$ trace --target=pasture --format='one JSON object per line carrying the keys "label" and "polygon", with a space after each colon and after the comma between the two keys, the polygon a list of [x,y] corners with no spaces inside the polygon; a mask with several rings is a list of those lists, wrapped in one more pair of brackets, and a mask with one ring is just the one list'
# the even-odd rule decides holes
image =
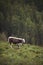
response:
{"label": "pasture", "polygon": [[22,47],[20,44],[19,48],[15,45],[13,45],[13,48],[11,48],[9,43],[7,42],[0,42],[0,65],[43,65],[43,48],[39,46],[32,45],[28,44],[24,44]]}

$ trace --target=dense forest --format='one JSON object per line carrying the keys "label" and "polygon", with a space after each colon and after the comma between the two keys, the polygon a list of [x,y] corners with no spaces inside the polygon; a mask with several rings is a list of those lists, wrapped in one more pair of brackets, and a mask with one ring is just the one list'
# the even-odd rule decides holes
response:
{"label": "dense forest", "polygon": [[8,36],[13,36],[25,38],[27,44],[28,43],[38,45],[43,45],[43,0],[0,0],[0,40],[5,40],[5,42]]}

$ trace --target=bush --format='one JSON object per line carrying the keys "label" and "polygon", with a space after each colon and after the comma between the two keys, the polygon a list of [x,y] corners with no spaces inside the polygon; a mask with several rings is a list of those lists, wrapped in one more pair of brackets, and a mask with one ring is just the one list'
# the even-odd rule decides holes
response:
{"label": "bush", "polygon": [[7,41],[7,38],[5,33],[3,32],[4,33],[0,33],[0,41]]}

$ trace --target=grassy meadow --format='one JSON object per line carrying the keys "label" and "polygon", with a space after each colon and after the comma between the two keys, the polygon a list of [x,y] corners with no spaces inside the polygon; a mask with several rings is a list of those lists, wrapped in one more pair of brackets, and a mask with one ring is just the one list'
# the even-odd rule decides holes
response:
{"label": "grassy meadow", "polygon": [[16,45],[13,45],[13,48],[11,48],[9,43],[7,42],[0,42],[0,65],[43,65],[43,47],[33,45],[27,44],[22,45],[24,46],[19,45],[19,49]]}

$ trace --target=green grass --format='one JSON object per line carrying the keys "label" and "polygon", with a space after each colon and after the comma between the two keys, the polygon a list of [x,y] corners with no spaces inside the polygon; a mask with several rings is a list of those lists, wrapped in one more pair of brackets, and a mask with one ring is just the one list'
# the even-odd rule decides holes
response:
{"label": "green grass", "polygon": [[43,65],[43,48],[38,46],[26,44],[24,46],[20,46],[20,48],[19,48],[15,45],[13,45],[13,48],[11,48],[9,43],[5,42],[0,42],[0,65]]}

